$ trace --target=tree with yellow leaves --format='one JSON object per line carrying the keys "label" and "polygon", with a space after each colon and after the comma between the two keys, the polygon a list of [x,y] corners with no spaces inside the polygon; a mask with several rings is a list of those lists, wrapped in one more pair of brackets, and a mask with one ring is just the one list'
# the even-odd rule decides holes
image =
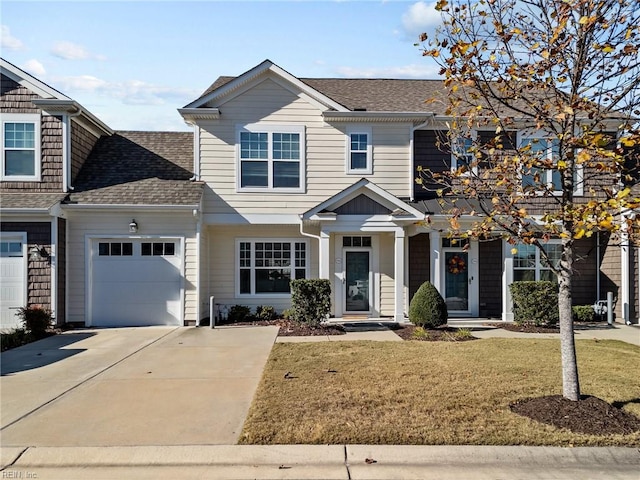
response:
{"label": "tree with yellow leaves", "polygon": [[[441,172],[421,171],[417,183],[434,186],[442,202],[451,204],[451,228],[456,234],[475,238],[502,235],[513,245],[520,243],[535,245],[558,281],[563,383],[563,397],[577,401],[580,396],[572,317],[572,279],[575,257],[574,242],[601,232],[637,238],[640,227],[640,215],[630,214],[640,208],[637,190],[640,137],[640,0],[439,0],[436,8],[442,13],[443,25],[433,36],[422,34],[420,49],[440,65],[448,95],[449,138],[445,140],[458,160],[457,168]],[[554,262],[547,254],[543,243],[550,238],[561,238],[560,262]],[[475,215],[477,220],[469,230],[460,231],[460,215]],[[473,205],[463,199],[475,199]]]}

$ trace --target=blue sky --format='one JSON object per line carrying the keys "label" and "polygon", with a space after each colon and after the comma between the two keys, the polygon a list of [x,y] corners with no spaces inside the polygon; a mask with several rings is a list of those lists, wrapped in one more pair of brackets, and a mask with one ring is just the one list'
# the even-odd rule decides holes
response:
{"label": "blue sky", "polygon": [[433,30],[440,20],[432,2],[400,1],[195,1],[191,2],[157,1],[48,1],[2,0],[0,14],[2,29],[1,56],[79,102],[116,130],[188,130],[176,110],[199,96],[218,76],[240,74],[268,58],[295,76],[313,77],[437,78],[437,67],[423,56],[414,44],[420,32]]}

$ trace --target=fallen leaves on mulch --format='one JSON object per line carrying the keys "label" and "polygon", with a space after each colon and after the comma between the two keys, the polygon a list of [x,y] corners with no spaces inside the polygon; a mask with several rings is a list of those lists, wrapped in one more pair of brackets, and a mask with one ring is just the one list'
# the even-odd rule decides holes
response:
{"label": "fallen leaves on mulch", "polygon": [[424,329],[427,335],[423,337],[414,337],[414,331],[418,328],[414,325],[399,325],[398,328],[393,330],[394,332],[404,340],[435,341],[450,341],[455,342],[475,340],[478,337],[457,335],[458,329],[445,326],[433,329]]}
{"label": "fallen leaves on mulch", "polygon": [[569,430],[575,433],[580,433],[592,435],[611,435],[616,434],[625,435],[640,431],[640,418],[612,405],[601,399],[591,396],[583,396],[578,402],[569,400],[560,395],[554,395],[521,400],[509,406],[513,412],[540,422]]}

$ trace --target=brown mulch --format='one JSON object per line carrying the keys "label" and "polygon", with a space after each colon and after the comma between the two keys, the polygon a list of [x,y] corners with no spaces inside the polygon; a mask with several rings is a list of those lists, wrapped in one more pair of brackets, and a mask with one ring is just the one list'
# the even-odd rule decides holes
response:
{"label": "brown mulch", "polygon": [[[485,325],[504,329],[509,331],[525,333],[560,333],[559,325],[549,325],[537,326],[530,324],[519,325],[514,323],[489,323]],[[574,330],[610,329],[611,327],[605,322],[574,322]]]}
{"label": "brown mulch", "polygon": [[513,412],[543,423],[570,430],[575,433],[580,433],[592,435],[610,435],[617,434],[624,435],[640,431],[640,418],[612,405],[601,399],[591,396],[584,396],[577,402],[566,399],[560,395],[541,397],[521,400],[509,406]]}
{"label": "brown mulch", "polygon": [[249,325],[258,326],[278,326],[279,328],[278,336],[315,336],[338,335],[342,335],[346,334],[345,330],[339,325],[322,325],[314,327],[298,324],[289,320],[283,319],[277,319],[273,320],[259,320],[247,322],[225,323],[217,323],[217,325],[232,325],[245,326]]}
{"label": "brown mulch", "polygon": [[454,335],[459,329],[444,326],[433,329],[424,328],[428,335],[424,338],[417,338],[413,337],[414,330],[418,327],[414,325],[400,325],[393,331],[404,340],[433,341],[452,341],[457,342],[475,340],[478,338],[473,336],[467,337],[457,337]]}

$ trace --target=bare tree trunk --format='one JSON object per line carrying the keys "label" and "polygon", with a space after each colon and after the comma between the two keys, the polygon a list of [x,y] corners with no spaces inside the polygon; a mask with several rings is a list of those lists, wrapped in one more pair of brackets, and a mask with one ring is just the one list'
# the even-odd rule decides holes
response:
{"label": "bare tree trunk", "polygon": [[558,298],[559,310],[560,341],[563,384],[563,396],[569,400],[576,401],[580,400],[580,391],[573,325],[572,304],[572,281],[573,245],[571,240],[563,240],[562,245],[562,255],[559,276],[558,274],[559,290],[559,294]]}

